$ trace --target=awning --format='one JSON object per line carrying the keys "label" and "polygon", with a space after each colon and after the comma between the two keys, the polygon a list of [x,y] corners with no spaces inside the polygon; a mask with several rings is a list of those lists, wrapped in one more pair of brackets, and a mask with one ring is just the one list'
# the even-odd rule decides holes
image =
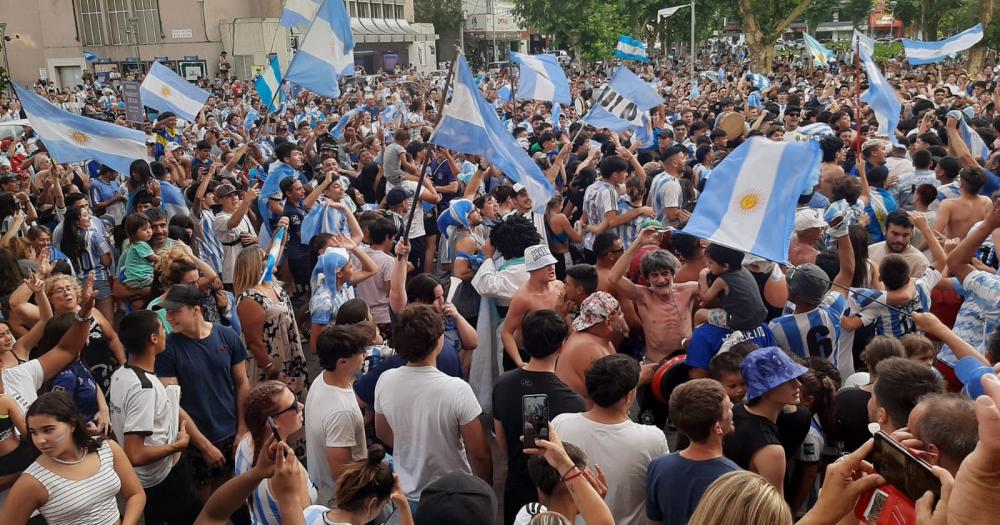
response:
{"label": "awning", "polygon": [[434,34],[422,33],[412,26],[411,26],[407,20],[403,19],[393,19],[389,21],[395,24],[401,33],[412,36],[413,41],[432,41],[436,39]]}
{"label": "awning", "polygon": [[390,43],[397,42],[402,43],[409,42],[434,40],[434,35],[422,33],[413,27],[404,19],[366,18],[357,18],[351,17],[351,26],[356,42],[363,43]]}
{"label": "awning", "polygon": [[351,17],[351,26],[352,32],[355,38],[356,42],[379,42],[379,34],[374,29],[370,28],[362,23],[362,19]]}

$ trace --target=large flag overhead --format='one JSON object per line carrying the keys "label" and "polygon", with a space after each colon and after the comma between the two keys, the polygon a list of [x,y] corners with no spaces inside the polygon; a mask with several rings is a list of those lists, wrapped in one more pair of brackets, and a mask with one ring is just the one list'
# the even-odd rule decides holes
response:
{"label": "large flag overhead", "polygon": [[896,136],[896,130],[900,121],[901,103],[894,89],[889,84],[867,52],[861,46],[860,51],[861,60],[869,82],[869,89],[860,95],[861,101],[866,102],[875,114],[879,127],[877,132],[879,136],[886,136],[893,145],[900,145]]}
{"label": "large flag overhead", "polygon": [[254,83],[257,92],[261,100],[266,103],[269,111],[274,112],[280,104],[284,102],[284,92],[280,89],[282,81],[282,76],[279,63],[277,56],[273,56],[270,60],[268,66],[265,67]]}
{"label": "large flag overhead", "polygon": [[944,60],[950,56],[970,48],[981,40],[984,34],[982,24],[977,24],[971,28],[949,38],[933,42],[926,42],[902,38],[903,46],[909,63],[913,66],[934,63]]}
{"label": "large flag overhead", "polygon": [[500,169],[508,178],[525,186],[534,203],[535,211],[543,211],[554,192],[551,184],[539,167],[520,146],[500,121],[494,108],[481,97],[464,55],[460,55],[456,67],[451,101],[443,107],[440,119],[430,139],[431,143],[462,153],[480,155]]}
{"label": "large flag overhead", "polygon": [[649,62],[646,43],[627,35],[621,35],[617,44],[615,54],[615,58],[621,58],[627,60],[633,60],[643,62]]}
{"label": "large flag overhead", "polygon": [[321,0],[286,0],[279,21],[279,26],[288,27],[305,28],[314,17],[321,4]]}
{"label": "large flag overhead", "polygon": [[509,56],[511,61],[519,65],[518,89],[515,97],[520,100],[530,100],[551,101],[563,104],[572,104],[568,80],[564,71],[553,54],[529,55],[510,51]]}
{"label": "large flag overhead", "polygon": [[16,84],[12,83],[22,107],[26,113],[30,125],[44,143],[51,157],[58,162],[72,162],[94,160],[110,167],[121,174],[128,175],[130,163],[137,159],[145,159],[147,154],[145,133],[115,124],[73,114],[61,109],[28,90]]}
{"label": "large flag overhead", "polygon": [[818,142],[776,142],[760,137],[745,142],[728,155],[714,168],[690,220],[682,231],[698,237],[780,263],[786,263],[794,221],[797,200],[802,193],[812,188],[811,173],[818,172],[823,155]]}
{"label": "large flag overhead", "polygon": [[285,75],[285,79],[326,97],[336,98],[340,96],[338,81],[340,76],[350,76],[354,74],[354,40],[350,24],[350,18],[342,0],[324,0],[312,21]]}
{"label": "large flag overhead", "polygon": [[[654,88],[637,76],[625,66],[618,67],[611,81],[595,99],[590,112],[583,118],[589,122],[588,117],[595,118],[604,116],[600,111],[594,112],[599,108],[633,126],[643,126],[642,115],[657,106],[661,105],[664,101]],[[612,126],[600,126],[612,129]]]}
{"label": "large flag overhead", "polygon": [[158,62],[153,62],[152,67],[140,86],[140,97],[142,104],[161,112],[171,111],[183,120],[194,121],[210,95],[207,91],[201,89],[179,76],[175,72]]}
{"label": "large flag overhead", "polygon": [[834,52],[824,46],[818,41],[807,33],[802,33],[809,52],[817,66],[826,66],[830,60],[834,57]]}

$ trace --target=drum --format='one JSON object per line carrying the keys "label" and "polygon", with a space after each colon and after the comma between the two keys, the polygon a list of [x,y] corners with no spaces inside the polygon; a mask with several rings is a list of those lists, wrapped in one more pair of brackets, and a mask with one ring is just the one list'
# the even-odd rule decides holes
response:
{"label": "drum", "polygon": [[735,140],[741,137],[745,131],[745,119],[743,114],[739,112],[726,112],[720,117],[717,127],[725,132],[727,141]]}
{"label": "drum", "polygon": [[642,389],[642,395],[640,403],[640,423],[654,425],[666,431],[665,427],[669,417],[669,397],[673,390],[679,385],[689,380],[689,374],[690,366],[685,363],[686,354],[682,353],[666,357],[658,363],[651,382],[648,386]]}

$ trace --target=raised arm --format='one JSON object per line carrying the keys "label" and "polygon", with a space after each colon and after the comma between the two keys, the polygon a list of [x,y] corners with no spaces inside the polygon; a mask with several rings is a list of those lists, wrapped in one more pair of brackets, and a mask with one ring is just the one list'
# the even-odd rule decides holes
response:
{"label": "raised arm", "polygon": [[410,245],[407,239],[398,241],[395,247],[396,260],[392,270],[390,279],[389,302],[391,311],[398,314],[404,309],[408,301],[405,286],[408,267],[408,256],[410,252]]}
{"label": "raised arm", "polygon": [[639,286],[636,285],[626,278],[623,278],[627,272],[632,260],[640,247],[650,243],[658,234],[655,228],[650,227],[641,231],[638,237],[615,263],[608,275],[609,284],[614,288],[625,298],[634,301],[638,301],[642,299],[642,294]]}
{"label": "raised arm", "polygon": [[971,167],[978,168],[979,165],[961,136],[958,129],[958,121],[953,117],[948,115],[946,123],[946,131],[948,138],[948,146],[963,167]]}
{"label": "raised arm", "polygon": [[244,198],[230,218],[227,223],[227,228],[234,229],[239,225],[247,214],[250,208],[256,201],[259,195],[259,190],[255,187],[250,187],[246,192]]}

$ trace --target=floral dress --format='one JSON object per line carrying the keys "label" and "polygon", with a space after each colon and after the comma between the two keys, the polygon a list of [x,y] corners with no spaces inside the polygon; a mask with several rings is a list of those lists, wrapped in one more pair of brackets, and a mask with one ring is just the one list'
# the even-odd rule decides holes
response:
{"label": "floral dress", "polygon": [[[284,381],[300,403],[305,403],[307,392],[307,373],[305,356],[302,347],[300,335],[294,316],[290,299],[281,287],[272,285],[279,300],[274,300],[255,289],[249,289],[240,294],[236,304],[244,300],[254,301],[264,309],[265,317],[262,329],[264,344],[274,365],[284,376]],[[250,358],[247,362],[247,369],[251,387],[266,379],[264,371]],[[288,438],[288,445],[292,447],[300,458],[304,458],[305,452],[304,432],[300,431]]]}

